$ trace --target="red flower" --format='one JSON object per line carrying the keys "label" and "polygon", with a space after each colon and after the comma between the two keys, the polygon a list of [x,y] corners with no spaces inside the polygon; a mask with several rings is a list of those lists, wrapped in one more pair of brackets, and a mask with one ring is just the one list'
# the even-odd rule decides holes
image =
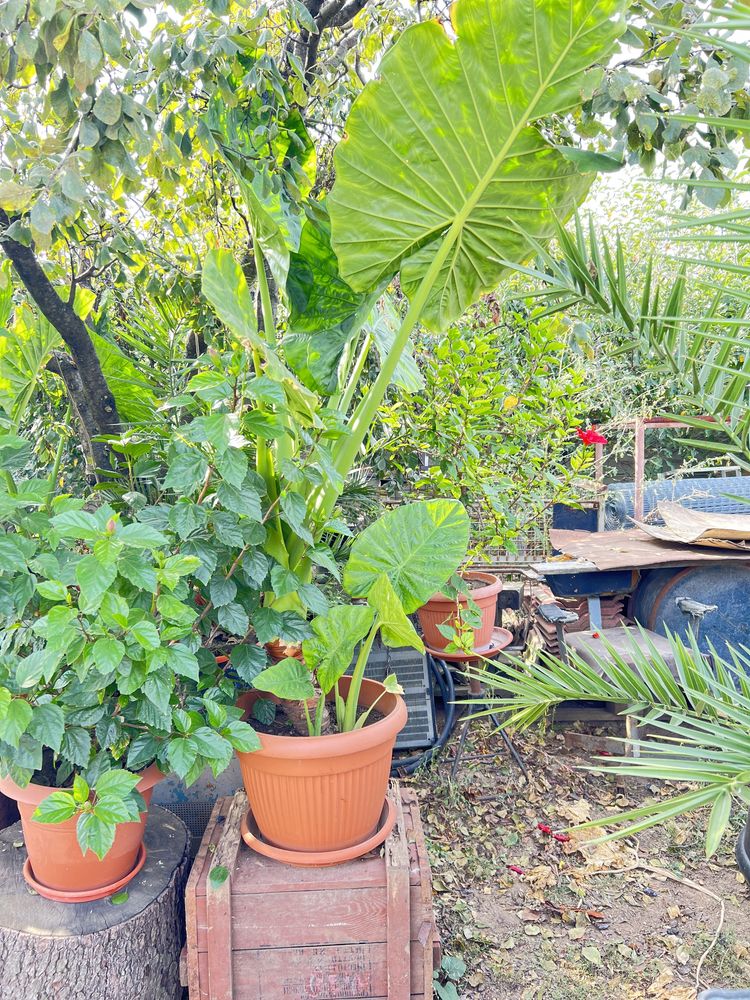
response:
{"label": "red flower", "polygon": [[537,824],[537,828],[545,835],[552,835],[552,828],[548,825],[541,822]]}
{"label": "red flower", "polygon": [[596,429],[596,425],[592,425],[590,429],[577,428],[576,432],[583,444],[588,446],[596,444],[606,444],[608,439],[601,434]]}

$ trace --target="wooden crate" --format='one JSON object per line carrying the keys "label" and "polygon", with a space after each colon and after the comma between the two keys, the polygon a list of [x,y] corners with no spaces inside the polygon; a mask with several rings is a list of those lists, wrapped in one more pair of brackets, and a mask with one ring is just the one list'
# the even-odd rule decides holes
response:
{"label": "wooden crate", "polygon": [[[433,966],[439,959],[439,943],[433,915],[430,871],[415,792],[392,783],[389,792],[397,808],[397,822],[383,849],[361,859],[326,868],[298,868],[270,860],[245,847],[240,838],[239,822],[248,806],[244,791],[216,803],[192,870],[186,892],[187,941],[184,976],[191,1000],[423,1000],[432,998]],[[228,867],[231,876],[217,887],[208,880],[209,869],[221,865]]]}

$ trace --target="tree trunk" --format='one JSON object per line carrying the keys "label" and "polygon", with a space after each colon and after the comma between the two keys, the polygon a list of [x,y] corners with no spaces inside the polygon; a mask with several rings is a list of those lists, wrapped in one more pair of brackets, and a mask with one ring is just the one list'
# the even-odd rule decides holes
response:
{"label": "tree trunk", "polygon": [[[88,449],[86,456],[94,469],[106,471],[111,469],[110,452],[106,442],[96,441],[97,436],[117,435],[121,429],[114,397],[104,377],[94,345],[85,325],[70,304],[62,300],[44,271],[32,248],[26,246],[0,233],[0,245],[12,263],[23,284],[40,311],[60,335],[69,351],[77,374],[75,385],[63,375],[69,392],[72,405],[81,421],[84,450]],[[11,221],[6,213],[0,208],[0,225],[6,230]]]}
{"label": "tree trunk", "polygon": [[188,835],[183,823],[168,811],[152,805],[149,814],[145,838],[147,858],[143,869],[126,888],[128,900],[116,906],[108,898],[85,904],[60,904],[30,893],[21,873],[26,851],[13,846],[23,838],[19,823],[0,833],[0,1000],[182,1000],[179,970],[179,959],[184,936],[183,892],[189,868]]}

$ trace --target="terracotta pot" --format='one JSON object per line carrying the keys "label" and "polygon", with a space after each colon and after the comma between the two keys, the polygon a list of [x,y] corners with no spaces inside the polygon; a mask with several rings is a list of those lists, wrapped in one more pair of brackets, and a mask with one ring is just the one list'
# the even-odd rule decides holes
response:
{"label": "terracotta pot", "polygon": [[[102,861],[90,850],[83,854],[76,838],[77,815],[57,824],[40,823],[31,817],[42,801],[57,789],[32,783],[22,789],[7,777],[0,780],[0,792],[16,800],[19,808],[24,839],[34,880],[34,887],[43,893],[44,886],[55,892],[55,898],[64,899],[65,893],[76,894],[75,902],[81,900],[80,893],[91,891],[90,899],[108,895],[115,883],[125,884],[140,858],[147,813],[142,812],[140,822],[118,824],[114,844]],[[149,805],[153,788],[164,776],[155,763],[142,773],[137,789]]]}
{"label": "terracotta pot", "polygon": [[283,659],[291,657],[302,660],[303,656],[301,645],[278,639],[273,640],[273,641],[266,643],[264,647],[273,660],[277,662]]}
{"label": "terracotta pot", "polygon": [[[258,734],[263,748],[253,753],[237,753],[250,806],[261,835],[269,844],[287,850],[302,852],[327,852],[341,850],[367,841],[378,828],[386,796],[395,739],[406,723],[407,711],[405,701],[399,695],[385,694],[376,707],[385,717],[356,731],[313,737],[295,737]],[[366,678],[362,684],[359,702],[365,708],[373,704],[385,688],[378,682]],[[248,713],[260,693],[251,691],[239,700]],[[345,675],[338,683],[340,693],[345,697],[352,679]]]}
{"label": "terracotta pot", "polygon": [[[482,617],[481,627],[474,630],[474,649],[479,650],[487,648],[490,644],[495,623],[498,595],[502,589],[502,580],[493,574],[476,571],[469,571],[461,574],[462,578],[467,581],[481,581],[483,585],[471,591],[471,597],[480,609]],[[425,643],[430,649],[443,650],[450,640],[439,632],[438,626],[452,623],[456,617],[456,601],[439,591],[418,611],[418,615]],[[467,608],[467,596],[459,595],[459,607]]]}

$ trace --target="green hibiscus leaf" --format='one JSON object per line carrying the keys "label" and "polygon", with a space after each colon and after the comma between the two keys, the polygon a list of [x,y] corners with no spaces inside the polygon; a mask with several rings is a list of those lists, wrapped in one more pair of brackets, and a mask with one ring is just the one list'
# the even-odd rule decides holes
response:
{"label": "green hibiscus leaf", "polygon": [[47,796],[39,805],[33,814],[32,818],[41,823],[59,823],[71,818],[77,812],[77,805],[72,793],[63,791],[56,791]]}
{"label": "green hibiscus leaf", "polygon": [[123,769],[111,769],[102,773],[96,782],[95,789],[97,797],[108,795],[123,797],[135,789],[140,780],[140,776]]}
{"label": "green hibiscus leaf", "polygon": [[114,842],[116,831],[116,824],[98,816],[94,811],[80,814],[77,822],[76,829],[78,842],[84,855],[90,850],[101,860],[108,852]]}
{"label": "green hibiscus leaf", "polygon": [[229,742],[234,749],[243,752],[253,752],[261,749],[261,742],[256,732],[246,723],[236,720],[231,720],[222,730],[222,734]]}

